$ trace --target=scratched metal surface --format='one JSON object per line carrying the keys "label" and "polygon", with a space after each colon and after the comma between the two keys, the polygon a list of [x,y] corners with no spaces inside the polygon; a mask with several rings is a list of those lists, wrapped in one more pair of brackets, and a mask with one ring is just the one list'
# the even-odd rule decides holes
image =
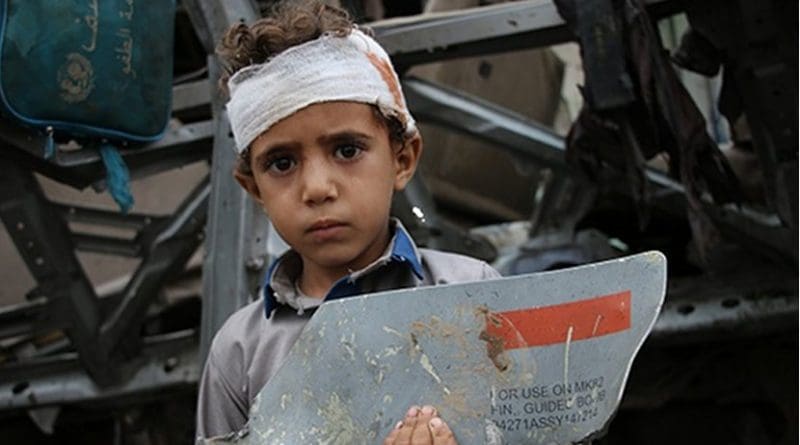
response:
{"label": "scratched metal surface", "polygon": [[[424,403],[434,404],[462,444],[573,443],[602,430],[619,403],[633,358],[653,324],[665,297],[666,260],[658,251],[560,271],[507,278],[494,281],[389,292],[325,303],[310,321],[279,372],[260,393],[251,411],[249,432],[238,441],[250,444],[370,444],[380,442],[410,405]],[[552,342],[529,347],[495,339],[497,327],[519,314],[540,316],[541,329],[530,334],[531,326],[515,326],[518,341]],[[596,309],[579,304],[606,295],[623,295],[630,290],[630,300],[616,300],[614,308]],[[559,319],[578,306],[591,312],[566,321]],[[619,323],[628,312],[631,327],[623,329]],[[591,331],[587,335],[586,316],[591,319]],[[616,316],[616,329],[607,330]]]}

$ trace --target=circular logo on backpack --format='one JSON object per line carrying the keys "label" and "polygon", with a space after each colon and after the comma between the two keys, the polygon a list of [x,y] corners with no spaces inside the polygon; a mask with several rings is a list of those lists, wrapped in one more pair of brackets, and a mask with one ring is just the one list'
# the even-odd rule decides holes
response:
{"label": "circular logo on backpack", "polygon": [[66,62],[59,69],[57,75],[61,98],[68,103],[75,103],[80,102],[86,99],[94,88],[94,72],[90,61],[85,57],[78,53],[71,53],[66,56]]}

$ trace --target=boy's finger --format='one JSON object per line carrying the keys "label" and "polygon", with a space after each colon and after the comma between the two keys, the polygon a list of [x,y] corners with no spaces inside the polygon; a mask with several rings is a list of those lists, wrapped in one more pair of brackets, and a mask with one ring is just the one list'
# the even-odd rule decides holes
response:
{"label": "boy's finger", "polygon": [[433,439],[433,445],[458,445],[453,434],[449,427],[443,420],[438,417],[433,417],[428,423],[429,428]]}
{"label": "boy's finger", "polygon": [[410,445],[432,445],[432,438],[431,433],[429,429],[427,420],[424,421],[420,418],[415,429],[413,430],[412,435],[410,441]]}
{"label": "boy's finger", "polygon": [[418,422],[418,416],[421,410],[418,406],[412,406],[408,411],[399,429],[397,431],[393,444],[404,445],[411,443],[412,436]]}
{"label": "boy's finger", "polygon": [[411,427],[412,430],[417,425],[421,411],[421,408],[418,406],[413,406],[409,408],[403,421],[405,427]]}
{"label": "boy's finger", "polygon": [[425,405],[420,409],[419,418],[420,421],[425,421],[426,423],[432,418],[438,415],[437,411],[433,406],[429,405]]}
{"label": "boy's finger", "polygon": [[394,445],[398,443],[397,438],[403,425],[403,421],[399,421],[395,426],[390,432],[383,442],[383,445]]}
{"label": "boy's finger", "polygon": [[437,416],[436,410],[433,406],[425,405],[420,410],[417,417],[416,427],[412,433],[411,442],[412,445],[432,445],[432,439],[431,432],[428,425],[429,421]]}
{"label": "boy's finger", "polygon": [[419,406],[414,405],[410,407],[406,414],[406,418],[416,418],[416,416],[420,413],[421,409]]}

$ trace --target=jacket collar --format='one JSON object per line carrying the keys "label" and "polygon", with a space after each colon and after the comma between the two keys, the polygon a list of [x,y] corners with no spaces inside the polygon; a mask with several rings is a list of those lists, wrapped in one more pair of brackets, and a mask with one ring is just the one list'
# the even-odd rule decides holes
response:
{"label": "jacket collar", "polygon": [[[392,263],[399,263],[409,268],[419,280],[423,280],[423,272],[419,253],[413,240],[399,220],[392,218],[390,222],[394,229],[394,233],[384,253],[376,260],[362,269],[353,272],[337,281],[322,301],[327,301],[363,293],[358,283],[360,278]],[[301,270],[301,261],[298,253],[293,250],[289,250],[273,262],[265,275],[262,291],[264,297],[265,315],[268,319],[280,304],[292,304],[287,301],[287,296],[296,294],[297,290],[294,284]]]}

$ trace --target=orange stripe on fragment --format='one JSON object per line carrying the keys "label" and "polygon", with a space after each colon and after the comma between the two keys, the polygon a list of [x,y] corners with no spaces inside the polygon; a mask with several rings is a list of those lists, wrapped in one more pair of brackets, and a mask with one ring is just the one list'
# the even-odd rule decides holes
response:
{"label": "orange stripe on fragment", "polygon": [[631,293],[630,290],[565,304],[501,312],[486,312],[486,333],[492,338],[503,341],[505,350],[566,343],[568,336],[572,342],[606,335],[630,329],[630,315]]}

